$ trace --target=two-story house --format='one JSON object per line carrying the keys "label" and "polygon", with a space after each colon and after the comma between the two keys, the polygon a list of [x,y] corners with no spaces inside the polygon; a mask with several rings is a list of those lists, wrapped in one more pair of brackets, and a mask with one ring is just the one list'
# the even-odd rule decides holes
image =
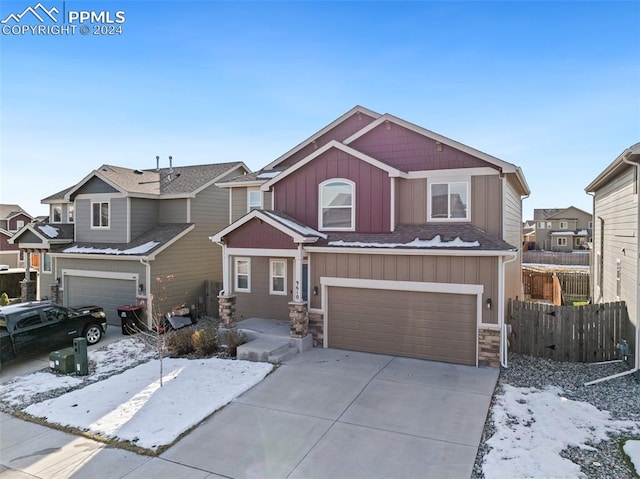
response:
{"label": "two-story house", "polygon": [[[222,276],[220,251],[212,251],[208,237],[212,229],[219,229],[228,223],[228,193],[214,184],[250,171],[241,162],[161,168],[141,170],[103,164],[74,185],[41,201],[50,207],[49,221],[25,226],[12,240],[39,260],[36,266],[39,272],[39,296],[49,296],[67,305],[96,304],[104,308],[110,323],[119,325],[118,308],[124,305],[145,303],[155,292],[155,302],[164,301],[165,307],[181,305],[201,307],[205,297],[205,280],[221,282]],[[172,276],[173,280],[170,285],[158,283]]]}
{"label": "two-story house", "polygon": [[33,217],[18,205],[14,204],[0,204],[0,264],[8,266],[10,268],[24,267],[24,257],[17,245],[12,244],[10,240],[19,229],[33,221]]}
{"label": "two-story house", "polygon": [[530,191],[519,167],[388,114],[379,114],[358,105],[259,171],[219,185],[230,190],[229,225],[210,238],[222,247],[224,288],[220,300],[223,319],[230,322],[256,316],[292,321],[295,330],[301,316],[307,317],[316,345],[469,364],[497,363],[505,352],[504,317],[507,300],[521,293],[521,261],[519,249],[522,231],[522,197]]}
{"label": "two-story house", "polygon": [[638,203],[638,193],[640,186],[640,142],[626,149],[610,164],[585,188],[586,192],[592,194],[594,207],[593,252],[591,267],[594,303],[623,301],[627,304],[628,320],[624,336],[629,346],[629,359],[636,369],[640,367],[640,330],[638,323],[640,316],[640,303],[638,296],[640,273],[640,209]]}
{"label": "two-story house", "polygon": [[533,239],[535,249],[530,242],[529,249],[533,249],[560,252],[582,251],[587,249],[591,239],[593,220],[592,214],[570,205],[568,208],[534,209],[534,222],[535,231]]}

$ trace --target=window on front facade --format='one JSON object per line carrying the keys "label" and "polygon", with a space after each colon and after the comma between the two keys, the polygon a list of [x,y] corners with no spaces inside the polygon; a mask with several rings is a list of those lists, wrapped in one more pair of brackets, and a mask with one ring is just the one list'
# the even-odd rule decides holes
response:
{"label": "window on front facade", "polygon": [[57,223],[63,222],[62,221],[62,207],[60,206],[53,206],[52,209],[52,222]]}
{"label": "window on front facade", "polygon": [[73,205],[69,205],[68,208],[68,223],[73,223],[74,221],[74,207]]}
{"label": "window on front facade", "polygon": [[262,196],[261,192],[258,188],[257,190],[248,190],[248,212],[254,209],[262,209]]}
{"label": "window on front facade", "polygon": [[353,230],[355,221],[354,194],[354,183],[348,180],[337,179],[324,182],[320,186],[320,209],[319,228],[327,230]]}
{"label": "window on front facade", "polygon": [[24,221],[22,220],[17,220],[16,222],[16,226],[17,230],[20,230],[23,226],[24,228]]}
{"label": "window on front facade", "polygon": [[567,244],[567,238],[560,237],[558,238],[557,239],[557,245],[560,246],[566,246]]}
{"label": "window on front facade", "polygon": [[287,265],[286,260],[270,260],[270,294],[286,295],[286,275]]}
{"label": "window on front facade", "polygon": [[235,258],[235,290],[242,292],[250,292],[250,259],[246,258]]}
{"label": "window on front facade", "polygon": [[562,230],[564,230],[568,229],[568,223],[565,221],[561,221],[559,224],[559,228]]}
{"label": "window on front facade", "polygon": [[552,229],[553,225],[552,227],[552,222],[547,222],[547,229]]}
{"label": "window on front facade", "polygon": [[49,253],[42,253],[42,271],[50,273],[52,271],[51,266],[51,258]]}
{"label": "window on front facade", "polygon": [[538,222],[537,225],[537,229],[545,229],[546,225],[545,222]]}
{"label": "window on front facade", "polygon": [[97,202],[92,204],[92,227],[97,228],[109,228],[109,202]]}
{"label": "window on front facade", "polygon": [[447,183],[432,183],[430,189],[430,220],[469,220],[468,197],[468,182],[449,182]]}

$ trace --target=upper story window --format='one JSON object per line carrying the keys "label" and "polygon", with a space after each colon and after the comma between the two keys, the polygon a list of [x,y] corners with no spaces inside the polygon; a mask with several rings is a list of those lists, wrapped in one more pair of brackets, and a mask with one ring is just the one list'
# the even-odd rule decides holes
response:
{"label": "upper story window", "polygon": [[249,212],[255,209],[262,209],[263,205],[262,204],[262,195],[260,189],[249,189],[247,193],[247,204],[248,206],[247,211]]}
{"label": "upper story window", "polygon": [[552,222],[548,221],[550,222],[547,222],[547,229],[552,229]]}
{"label": "upper story window", "polygon": [[69,205],[67,211],[68,223],[74,223],[74,207],[73,205]]}
{"label": "upper story window", "polygon": [[354,200],[355,185],[352,181],[344,179],[331,179],[320,184],[319,189],[319,202],[320,206],[319,217],[319,228],[326,230],[354,230],[355,226],[355,213]]}
{"label": "upper story window", "polygon": [[50,254],[45,252],[46,253],[42,253],[42,271],[44,272],[51,273],[52,269],[51,261],[51,257]]}
{"label": "upper story window", "polygon": [[468,205],[469,193],[469,183],[465,181],[457,182],[438,182],[430,183],[429,194],[429,220],[451,220],[456,221],[465,220],[470,220],[470,214]]}
{"label": "upper story window", "polygon": [[564,230],[568,229],[568,222],[564,221],[560,221],[559,224],[559,229]]}
{"label": "upper story window", "polygon": [[593,221],[589,221],[588,224],[588,229],[593,229]]}
{"label": "upper story window", "polygon": [[52,222],[55,223],[61,223],[62,221],[62,207],[58,205],[54,205],[52,208]]}
{"label": "upper story window", "polygon": [[96,202],[92,204],[92,228],[108,228],[110,223],[109,222],[109,215],[110,211],[109,206],[109,202]]}
{"label": "upper story window", "polygon": [[16,226],[17,230],[20,230],[23,226],[24,228],[24,220],[17,220],[16,222]]}
{"label": "upper story window", "polygon": [[539,229],[545,229],[546,225],[545,222],[537,222],[536,228]]}

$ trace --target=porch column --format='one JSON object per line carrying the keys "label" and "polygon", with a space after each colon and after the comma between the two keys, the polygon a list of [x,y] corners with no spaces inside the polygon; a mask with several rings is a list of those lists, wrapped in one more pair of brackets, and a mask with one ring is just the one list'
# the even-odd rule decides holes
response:
{"label": "porch column", "polygon": [[293,338],[303,338],[307,336],[308,332],[308,312],[306,300],[301,302],[290,302],[289,305],[290,327],[290,336]]}
{"label": "porch column", "polygon": [[303,259],[302,244],[299,243],[297,253],[294,259],[294,271],[292,300],[294,303],[298,303],[302,302],[302,275]]}
{"label": "porch column", "polygon": [[25,277],[21,283],[21,302],[28,302],[36,300],[36,283],[32,281],[30,276],[31,256],[31,251],[27,250],[26,254],[25,273]]}
{"label": "porch column", "polygon": [[236,328],[235,311],[236,297],[232,295],[222,295],[218,296],[219,306],[219,314],[223,327],[230,329]]}
{"label": "porch column", "polygon": [[222,245],[223,250],[222,261],[223,290],[223,294],[227,296],[231,294],[230,261],[230,257],[228,253],[227,247],[226,245]]}

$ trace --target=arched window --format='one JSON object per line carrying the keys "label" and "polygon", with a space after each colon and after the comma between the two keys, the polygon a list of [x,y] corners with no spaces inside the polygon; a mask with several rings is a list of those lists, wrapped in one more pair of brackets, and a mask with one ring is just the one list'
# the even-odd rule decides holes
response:
{"label": "arched window", "polygon": [[319,229],[324,230],[344,230],[349,231],[355,229],[355,185],[352,181],[344,179],[330,179],[320,184],[319,189],[319,203],[320,207],[319,216]]}

